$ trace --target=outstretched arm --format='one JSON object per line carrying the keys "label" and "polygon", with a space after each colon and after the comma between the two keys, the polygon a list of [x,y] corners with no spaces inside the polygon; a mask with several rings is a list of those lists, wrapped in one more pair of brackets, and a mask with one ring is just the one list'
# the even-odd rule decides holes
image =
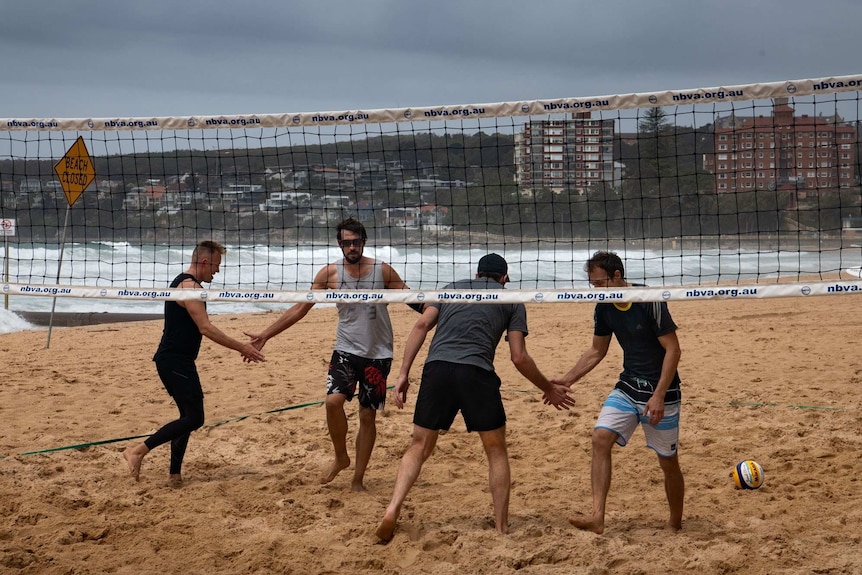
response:
{"label": "outstretched arm", "polygon": [[314,305],[314,303],[297,303],[288,308],[284,313],[262,332],[256,333],[243,332],[251,339],[251,344],[257,349],[262,349],[268,340],[284,331],[302,319]]}
{"label": "outstretched arm", "polygon": [[[386,289],[409,289],[406,283],[402,280],[397,272],[387,263],[382,263],[382,269],[384,280],[384,285]],[[425,307],[425,304],[419,303],[412,303],[410,304],[405,304],[418,313],[422,313]]]}
{"label": "outstretched arm", "polygon": [[195,300],[182,302],[202,335],[223,346],[240,352],[246,362],[252,362],[265,361],[265,357],[260,350],[249,343],[243,343],[227,335],[223,332],[210,321],[206,308],[203,302]]}
{"label": "outstretched arm", "polygon": [[[258,349],[262,349],[268,340],[289,328],[306,316],[307,314],[314,305],[314,303],[298,303],[293,305],[289,308],[277,319],[273,323],[260,333],[254,333],[244,332],[247,336],[251,338],[251,345]],[[316,275],[312,284],[312,289],[328,289],[330,282],[330,278],[335,268],[330,264],[321,269]]]}
{"label": "outstretched arm", "polygon": [[405,344],[405,349],[399,374],[393,392],[393,399],[398,409],[403,408],[409,386],[408,376],[413,363],[426,338],[428,333],[436,324],[439,312],[438,307],[428,306],[417,321],[410,333]]}
{"label": "outstretched arm", "polygon": [[609,348],[612,336],[598,336],[594,335],[591,346],[583,353],[573,368],[561,378],[552,380],[555,383],[559,383],[569,387],[588,373],[599,364],[606,355]]}
{"label": "outstretched arm", "polygon": [[508,331],[508,339],[511,359],[517,370],[543,392],[543,399],[545,403],[553,406],[558,409],[568,409],[575,401],[568,395],[568,387],[564,385],[550,382],[541,372],[533,359],[526,350],[525,335],[522,331]]}

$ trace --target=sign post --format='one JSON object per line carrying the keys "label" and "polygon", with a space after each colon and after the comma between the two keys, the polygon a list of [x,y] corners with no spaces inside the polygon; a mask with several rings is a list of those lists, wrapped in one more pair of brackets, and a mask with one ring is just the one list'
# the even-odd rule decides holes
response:
{"label": "sign post", "polygon": [[[9,278],[9,254],[8,237],[16,235],[16,220],[13,218],[4,218],[0,220],[0,234],[2,234],[4,238],[4,282],[8,284]],[[4,293],[4,309],[9,309],[9,297],[8,293]]]}
{"label": "sign post", "polygon": [[[85,189],[95,180],[95,170],[83,138],[79,136],[63,157],[55,164],[54,169],[63,188],[68,204],[62,231],[56,283],[60,283],[60,270],[63,258],[66,234],[72,205],[76,202]],[[53,300],[50,315],[46,348],[50,347],[50,343],[56,300],[56,296]]]}

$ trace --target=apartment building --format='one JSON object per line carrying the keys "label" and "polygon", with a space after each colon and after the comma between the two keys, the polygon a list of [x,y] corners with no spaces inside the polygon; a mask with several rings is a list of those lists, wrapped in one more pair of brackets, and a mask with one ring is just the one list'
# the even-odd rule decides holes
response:
{"label": "apartment building", "polygon": [[556,120],[529,120],[520,132],[515,134],[515,150],[516,182],[522,190],[550,189],[556,192],[567,190],[583,190],[596,183],[607,182],[617,186],[621,178],[620,167],[614,163],[613,155],[614,119],[593,119],[590,112],[572,114],[572,119]]}
{"label": "apartment building", "polygon": [[704,155],[704,168],[715,176],[715,190],[720,193],[762,189],[766,190],[787,189],[797,190],[801,198],[820,189],[830,189],[855,186],[858,181],[856,158],[857,129],[836,115],[826,116],[796,115],[786,98],[775,99],[775,105],[770,116],[744,117],[733,115],[717,118],[714,128],[714,153]]}

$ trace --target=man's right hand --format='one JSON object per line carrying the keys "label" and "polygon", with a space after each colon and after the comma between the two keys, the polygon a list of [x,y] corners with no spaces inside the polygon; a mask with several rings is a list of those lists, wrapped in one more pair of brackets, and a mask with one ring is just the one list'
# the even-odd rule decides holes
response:
{"label": "man's right hand", "polygon": [[244,344],[240,352],[243,357],[243,361],[248,363],[265,361],[265,357],[258,347],[251,343]]}
{"label": "man's right hand", "polygon": [[242,332],[252,340],[248,342],[258,350],[262,349],[268,340],[268,338],[264,338],[261,334],[255,334],[246,332]]}
{"label": "man's right hand", "polygon": [[401,410],[404,406],[406,401],[407,391],[409,387],[408,375],[399,374],[392,393],[394,404]]}
{"label": "man's right hand", "polygon": [[551,381],[551,386],[543,395],[543,402],[547,405],[552,405],[557,409],[563,409],[567,410],[576,403],[574,400],[569,394],[569,390],[568,386],[561,384],[552,382]]}

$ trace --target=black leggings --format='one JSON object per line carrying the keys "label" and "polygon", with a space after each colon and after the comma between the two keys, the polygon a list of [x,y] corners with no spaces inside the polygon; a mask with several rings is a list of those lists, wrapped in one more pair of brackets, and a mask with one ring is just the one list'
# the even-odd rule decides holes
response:
{"label": "black leggings", "polygon": [[180,418],[165,425],[143,442],[150,450],[167,442],[171,442],[170,474],[180,474],[186,449],[191,432],[201,427],[205,421],[202,389],[194,361],[175,359],[164,360],[160,359],[156,363],[157,370],[165,388],[174,400],[179,410]]}

